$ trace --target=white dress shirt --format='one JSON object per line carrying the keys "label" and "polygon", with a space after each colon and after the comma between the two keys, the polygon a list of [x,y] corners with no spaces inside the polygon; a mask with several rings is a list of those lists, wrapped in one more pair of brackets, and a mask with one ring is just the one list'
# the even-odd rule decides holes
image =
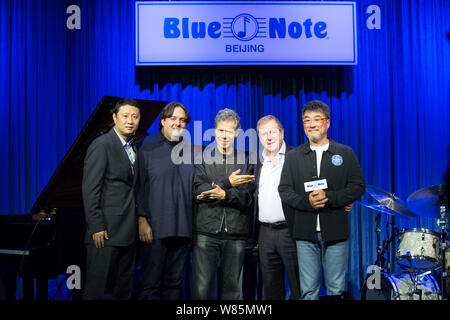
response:
{"label": "white dress shirt", "polygon": [[283,212],[281,200],[279,195],[278,188],[280,182],[281,174],[285,158],[286,145],[285,145],[284,141],[276,157],[277,159],[276,163],[273,163],[266,155],[266,150],[263,150],[262,154],[263,158],[263,163],[261,169],[258,187],[258,195],[259,221],[266,223],[272,223],[285,221],[285,217]]}
{"label": "white dress shirt", "polygon": [[[128,142],[123,139],[117,131],[115,127],[114,126],[114,130],[121,141],[124,148],[127,154],[130,161],[131,165],[135,165],[134,164],[136,158],[136,155],[130,142],[132,141],[131,138]],[[132,168],[133,170],[133,167]]]}

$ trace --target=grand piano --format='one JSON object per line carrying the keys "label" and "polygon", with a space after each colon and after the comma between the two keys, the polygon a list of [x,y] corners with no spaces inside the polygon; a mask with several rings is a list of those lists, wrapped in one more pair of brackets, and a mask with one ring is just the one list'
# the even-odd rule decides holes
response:
{"label": "grand piano", "polygon": [[[11,215],[0,215],[0,299],[14,300],[16,296],[16,279],[18,275],[23,281],[23,300],[32,300],[35,296],[39,300],[48,300],[48,280],[56,278],[58,274],[66,274],[67,268],[72,265],[79,266],[84,274],[85,256],[85,250],[83,242],[84,222],[84,213],[81,188],[84,158],[88,147],[93,140],[100,135],[106,133],[114,124],[112,117],[115,104],[122,98],[117,97],[105,96],[101,100],[81,131],[32,207],[31,214]],[[136,136],[137,142],[145,137],[149,128],[165,105],[166,101],[138,100],[141,110],[141,120]],[[72,299],[80,299],[82,295],[82,290],[73,289],[72,294]]]}

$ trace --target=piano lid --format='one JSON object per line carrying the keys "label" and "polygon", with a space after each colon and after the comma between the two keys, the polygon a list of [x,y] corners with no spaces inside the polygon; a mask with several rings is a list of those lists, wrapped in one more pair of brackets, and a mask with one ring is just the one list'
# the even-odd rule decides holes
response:
{"label": "piano lid", "polygon": [[[84,160],[87,149],[93,140],[100,135],[106,132],[114,126],[112,115],[116,102],[122,99],[118,97],[104,96],[101,100],[61,162],[50,179],[48,183],[39,196],[31,209],[31,213],[38,213],[42,210],[49,214],[54,207],[58,211],[83,211],[82,190],[81,191]],[[136,134],[136,140],[138,141],[148,135],[147,131],[155,120],[167,102],[163,101],[141,100],[137,99],[140,106],[141,114],[141,118],[139,128]]]}

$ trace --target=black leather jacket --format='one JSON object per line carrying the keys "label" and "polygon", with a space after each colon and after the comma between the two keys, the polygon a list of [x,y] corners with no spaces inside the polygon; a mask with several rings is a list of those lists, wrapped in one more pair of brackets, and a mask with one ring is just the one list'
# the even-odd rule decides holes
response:
{"label": "black leather jacket", "polygon": [[[194,204],[193,232],[215,235],[236,236],[243,238],[247,238],[249,233],[249,211],[252,201],[252,197],[254,190],[254,183],[244,184],[236,187],[232,187],[228,178],[236,169],[241,169],[240,174],[254,174],[254,166],[248,163],[249,157],[243,152],[235,150],[233,154],[226,156],[222,155],[216,150],[207,148],[203,153],[203,157],[200,164],[195,164],[195,175],[193,185]],[[198,201],[196,198],[201,192],[212,189],[212,182],[216,183],[225,191],[226,195],[225,200]],[[200,163],[199,158],[195,163]]]}

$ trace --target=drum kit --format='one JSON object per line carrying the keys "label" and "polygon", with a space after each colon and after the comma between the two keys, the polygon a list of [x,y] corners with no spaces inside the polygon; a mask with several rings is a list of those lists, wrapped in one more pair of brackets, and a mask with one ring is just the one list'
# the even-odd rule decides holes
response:
{"label": "drum kit", "polygon": [[[374,265],[380,268],[378,286],[368,285],[369,275],[366,279],[362,292],[362,300],[442,300],[447,299],[446,290],[446,281],[450,279],[450,251],[447,234],[448,216],[449,216],[446,186],[441,184],[428,187],[418,190],[411,194],[405,202],[395,195],[374,186],[366,186],[367,193],[376,200],[377,204],[355,202],[376,211],[377,259]],[[429,229],[421,228],[404,229],[400,231],[395,227],[395,217],[414,218],[418,216],[432,218],[436,218],[440,229],[440,233]],[[387,232],[387,238],[381,245],[380,238],[381,229],[380,225],[381,213],[385,213],[392,218],[390,224],[391,232]],[[402,271],[391,275],[391,268],[390,255],[394,256],[393,251],[395,249],[395,261]],[[440,271],[440,286],[433,275],[436,271]]]}

